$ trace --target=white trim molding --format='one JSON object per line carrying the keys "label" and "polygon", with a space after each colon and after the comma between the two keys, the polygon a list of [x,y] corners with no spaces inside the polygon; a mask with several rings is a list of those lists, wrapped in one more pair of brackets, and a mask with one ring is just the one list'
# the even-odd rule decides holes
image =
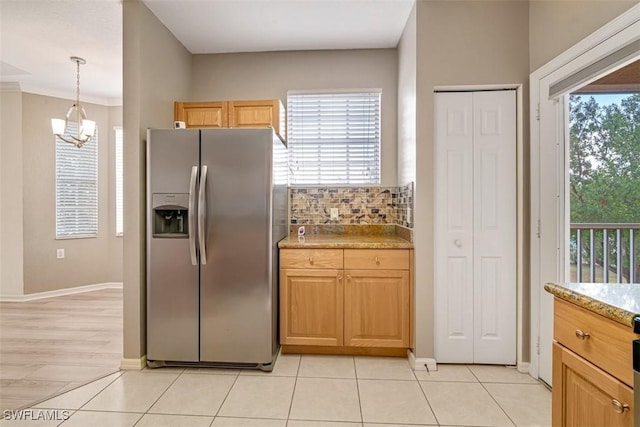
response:
{"label": "white trim molding", "polygon": [[107,283],[102,283],[55,290],[23,295],[0,295],[0,302],[24,302],[42,299],[62,296],[76,294],[98,290],[107,289],[123,289],[123,282],[105,282]]}
{"label": "white trim molding", "polygon": [[125,370],[141,370],[145,368],[147,360],[145,355],[139,358],[124,358],[121,360],[120,369]]}
{"label": "white trim molding", "polygon": [[[564,241],[568,223],[565,217],[566,206],[564,193],[566,184],[561,182],[556,185],[542,185],[541,180],[550,176],[549,168],[559,178],[566,175],[565,142],[568,133],[558,125],[566,119],[563,96],[577,88],[568,86],[563,92],[556,94],[560,99],[549,100],[549,89],[552,85],[569,77],[624,47],[640,39],[640,3],[629,9],[532,73],[530,77],[530,204],[530,310],[531,322],[530,345],[531,353],[529,371],[532,377],[537,378],[550,376],[547,368],[541,373],[550,364],[548,348],[550,344],[552,305],[543,289],[545,282],[564,281],[565,266],[562,259],[565,255]],[[579,84],[583,85],[601,76],[596,75]],[[544,335],[543,350],[541,355],[540,335]],[[605,71],[612,71],[624,65],[620,63]],[[550,306],[550,314],[544,307]]]}
{"label": "white trim molding", "polygon": [[410,366],[414,371],[437,371],[437,364],[435,359],[431,358],[416,358],[414,354],[411,350],[407,350],[407,355]]}

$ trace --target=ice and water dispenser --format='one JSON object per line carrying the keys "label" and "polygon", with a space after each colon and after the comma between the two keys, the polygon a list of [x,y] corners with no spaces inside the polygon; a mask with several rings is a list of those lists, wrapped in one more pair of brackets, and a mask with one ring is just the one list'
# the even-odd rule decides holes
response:
{"label": "ice and water dispenser", "polygon": [[153,193],[152,198],[153,222],[152,229],[154,238],[188,238],[189,231],[188,222],[188,204],[189,194],[173,194],[161,193],[163,194]]}

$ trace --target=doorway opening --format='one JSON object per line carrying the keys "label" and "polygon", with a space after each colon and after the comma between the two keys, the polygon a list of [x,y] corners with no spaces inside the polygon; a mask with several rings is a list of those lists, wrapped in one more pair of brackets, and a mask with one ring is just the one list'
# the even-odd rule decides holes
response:
{"label": "doorway opening", "polygon": [[640,86],[640,61],[636,61],[575,91],[568,96],[568,110],[569,115],[567,147],[568,165],[568,188],[567,192],[569,224],[566,277],[570,282],[609,283],[640,283],[640,200]]}

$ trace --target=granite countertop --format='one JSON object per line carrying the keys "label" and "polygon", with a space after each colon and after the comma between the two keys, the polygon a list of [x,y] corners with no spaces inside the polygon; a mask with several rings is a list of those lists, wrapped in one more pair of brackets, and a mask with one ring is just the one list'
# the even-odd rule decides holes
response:
{"label": "granite countertop", "polygon": [[547,283],[544,288],[548,292],[559,298],[570,302],[622,324],[629,326],[633,326],[633,319],[640,315],[640,284],[596,283],[565,283],[561,285],[551,283]]}
{"label": "granite countertop", "polygon": [[397,230],[393,227],[386,226],[324,227],[313,226],[306,228],[306,234],[301,239],[297,233],[297,227],[291,227],[289,235],[279,242],[278,247],[282,249],[326,248],[331,249],[400,249],[413,248],[410,234],[402,234],[402,230]]}

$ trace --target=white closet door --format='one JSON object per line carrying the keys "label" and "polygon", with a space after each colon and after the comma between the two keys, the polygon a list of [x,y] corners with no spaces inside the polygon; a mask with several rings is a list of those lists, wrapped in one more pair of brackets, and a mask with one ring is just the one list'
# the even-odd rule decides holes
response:
{"label": "white closet door", "polygon": [[515,90],[478,92],[473,93],[474,126],[473,131],[473,152],[474,248],[474,317],[474,363],[499,364],[516,364],[516,240],[517,236],[516,165],[516,105]]}
{"label": "white closet door", "polygon": [[516,360],[516,130],[516,104],[515,91],[435,93],[435,220],[434,350],[436,361],[446,363],[472,363],[515,364]]}
{"label": "white closet door", "polygon": [[435,163],[436,167],[435,182],[435,281],[434,295],[435,343],[434,347],[436,360],[451,363],[469,363],[473,362],[473,226],[473,128],[472,93],[468,92],[458,93],[435,93],[435,137],[437,142],[435,148]]}

